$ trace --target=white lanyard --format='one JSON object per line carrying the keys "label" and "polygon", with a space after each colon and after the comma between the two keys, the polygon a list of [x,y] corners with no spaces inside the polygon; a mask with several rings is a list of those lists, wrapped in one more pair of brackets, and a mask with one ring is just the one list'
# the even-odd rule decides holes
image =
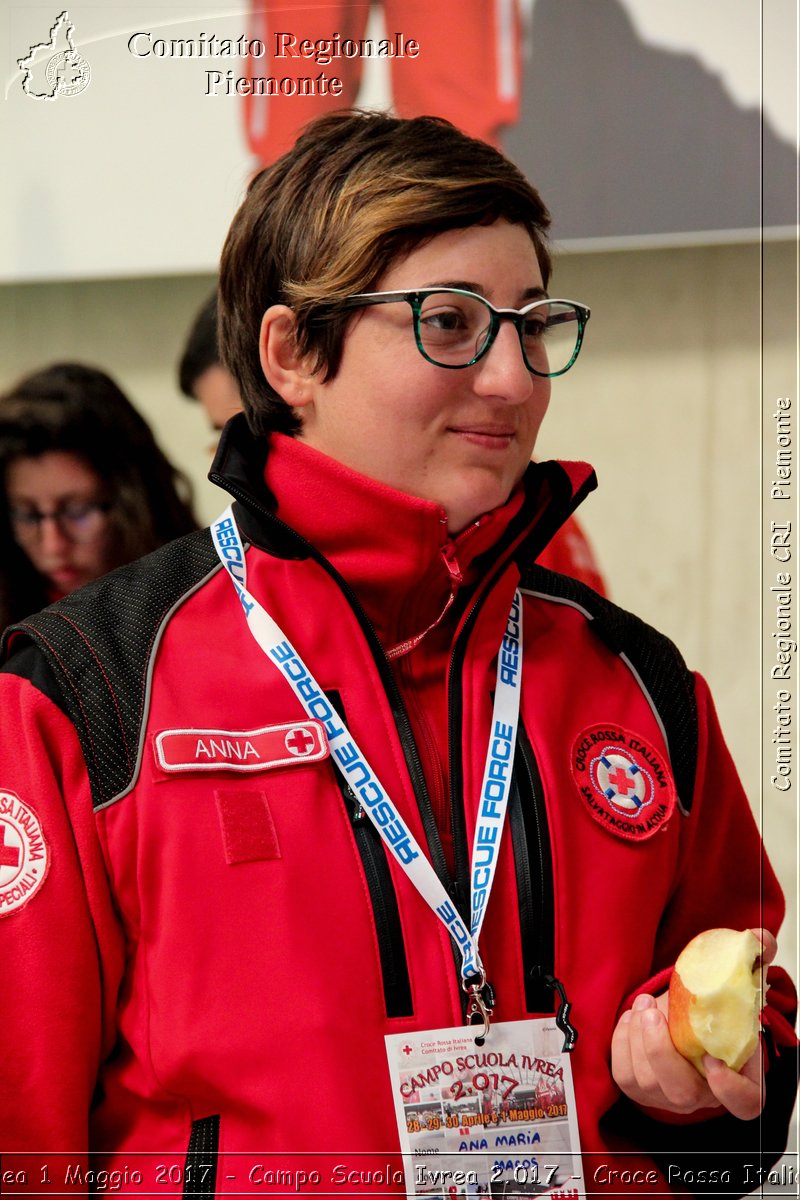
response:
{"label": "white lanyard", "polygon": [[495,875],[512,774],[519,711],[522,662],[522,619],[520,593],[515,592],[506,628],[498,654],[495,698],[472,852],[470,930],[465,925],[434,870],[356,742],[279,626],[247,589],[245,554],[231,506],[210,526],[215,549],[236,590],[253,637],[269,660],[281,671],[309,716],[323,723],[335,765],[374,824],[389,851],[457,943],[462,957],[461,972],[463,985],[473,1000],[468,1015],[482,1014],[487,1031],[490,1011],[479,996],[486,978],[478,950],[478,940]]}

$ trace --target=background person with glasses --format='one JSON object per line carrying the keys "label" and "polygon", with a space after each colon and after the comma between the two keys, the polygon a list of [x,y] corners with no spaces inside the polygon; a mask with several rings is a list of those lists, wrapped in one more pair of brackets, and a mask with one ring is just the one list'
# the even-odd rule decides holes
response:
{"label": "background person with glasses", "polygon": [[196,528],[189,497],[189,484],[158,448],[150,428],[111,378],[98,369],[75,363],[61,363],[28,375],[0,399],[0,548],[0,628],[89,583],[114,568]]}
{"label": "background person with glasses", "polygon": [[[761,928],[765,962],[771,962],[784,906],[703,682],[688,670],[673,644],[590,588],[538,565],[537,557],[596,481],[584,463],[530,462],[553,390],[577,360],[589,308],[558,293],[547,243],[549,215],[536,191],[499,152],[436,118],[401,120],[377,113],[335,113],[309,125],[292,150],[253,180],[224,245],[219,279],[220,348],[245,407],[226,424],[210,476],[234,499],[212,528],[187,536],[12,630],[1,676],[3,783],[33,812],[53,868],[0,892],[0,954],[13,980],[0,1023],[5,1161],[9,1150],[100,1151],[103,1168],[149,1172],[147,1151],[186,1182],[186,1193],[282,1192],[300,1169],[406,1194],[384,1041],[441,1037],[433,1031],[465,1027],[468,1007],[485,1023],[514,1025],[523,1054],[536,1055],[529,1017],[565,1024],[569,1003],[577,1038],[570,1062],[589,1195],[683,1190],[669,1170],[735,1171],[781,1153],[794,1090],[793,988],[784,972],[773,965],[763,1060],[759,1047],[739,1072],[710,1059],[705,1079],[675,1051],[666,1028],[667,984],[681,948],[707,927]],[[563,1104],[534,1131],[510,1116],[508,1083],[536,1095],[536,1071],[505,1082],[486,1108],[468,1095],[464,1121],[509,1118],[499,1190],[514,1186],[513,1162],[564,1148]],[[441,1084],[419,1101],[438,1109],[440,1130],[461,1092]],[[469,1171],[458,1129],[437,1162]],[[497,1123],[467,1131],[485,1137],[491,1165]]]}

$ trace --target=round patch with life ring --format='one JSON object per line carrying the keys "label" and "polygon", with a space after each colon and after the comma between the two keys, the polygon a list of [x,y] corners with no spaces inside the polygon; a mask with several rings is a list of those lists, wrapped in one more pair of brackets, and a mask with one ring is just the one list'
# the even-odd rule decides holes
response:
{"label": "round patch with life ring", "polygon": [[0,790],[0,918],[25,906],[44,882],[50,864],[50,853],[38,818],[34,810],[13,792]]}
{"label": "round patch with life ring", "polygon": [[674,812],[677,797],[670,767],[665,755],[644,738],[611,722],[587,727],[576,737],[571,753],[571,771],[581,797],[591,816],[612,834],[636,842],[648,839],[664,828]]}

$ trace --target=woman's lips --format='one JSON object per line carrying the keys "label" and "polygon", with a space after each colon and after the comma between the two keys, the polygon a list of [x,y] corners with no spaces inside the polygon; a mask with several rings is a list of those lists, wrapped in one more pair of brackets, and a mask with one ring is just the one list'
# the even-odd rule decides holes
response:
{"label": "woman's lips", "polygon": [[506,428],[490,428],[477,426],[471,427],[452,427],[451,432],[474,445],[493,450],[506,450],[515,437],[515,430]]}
{"label": "woman's lips", "polygon": [[60,588],[71,585],[82,578],[82,573],[78,568],[70,566],[62,566],[47,571],[46,574],[49,579]]}

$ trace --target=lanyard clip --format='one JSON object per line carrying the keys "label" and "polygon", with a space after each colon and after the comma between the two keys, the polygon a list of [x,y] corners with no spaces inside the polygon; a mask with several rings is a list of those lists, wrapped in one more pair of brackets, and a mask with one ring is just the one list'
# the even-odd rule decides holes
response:
{"label": "lanyard clip", "polygon": [[479,974],[464,980],[462,985],[469,998],[467,1009],[467,1024],[472,1026],[483,1025],[482,1032],[474,1038],[477,1046],[483,1046],[488,1034],[496,1000],[492,985],[487,981],[484,971]]}

